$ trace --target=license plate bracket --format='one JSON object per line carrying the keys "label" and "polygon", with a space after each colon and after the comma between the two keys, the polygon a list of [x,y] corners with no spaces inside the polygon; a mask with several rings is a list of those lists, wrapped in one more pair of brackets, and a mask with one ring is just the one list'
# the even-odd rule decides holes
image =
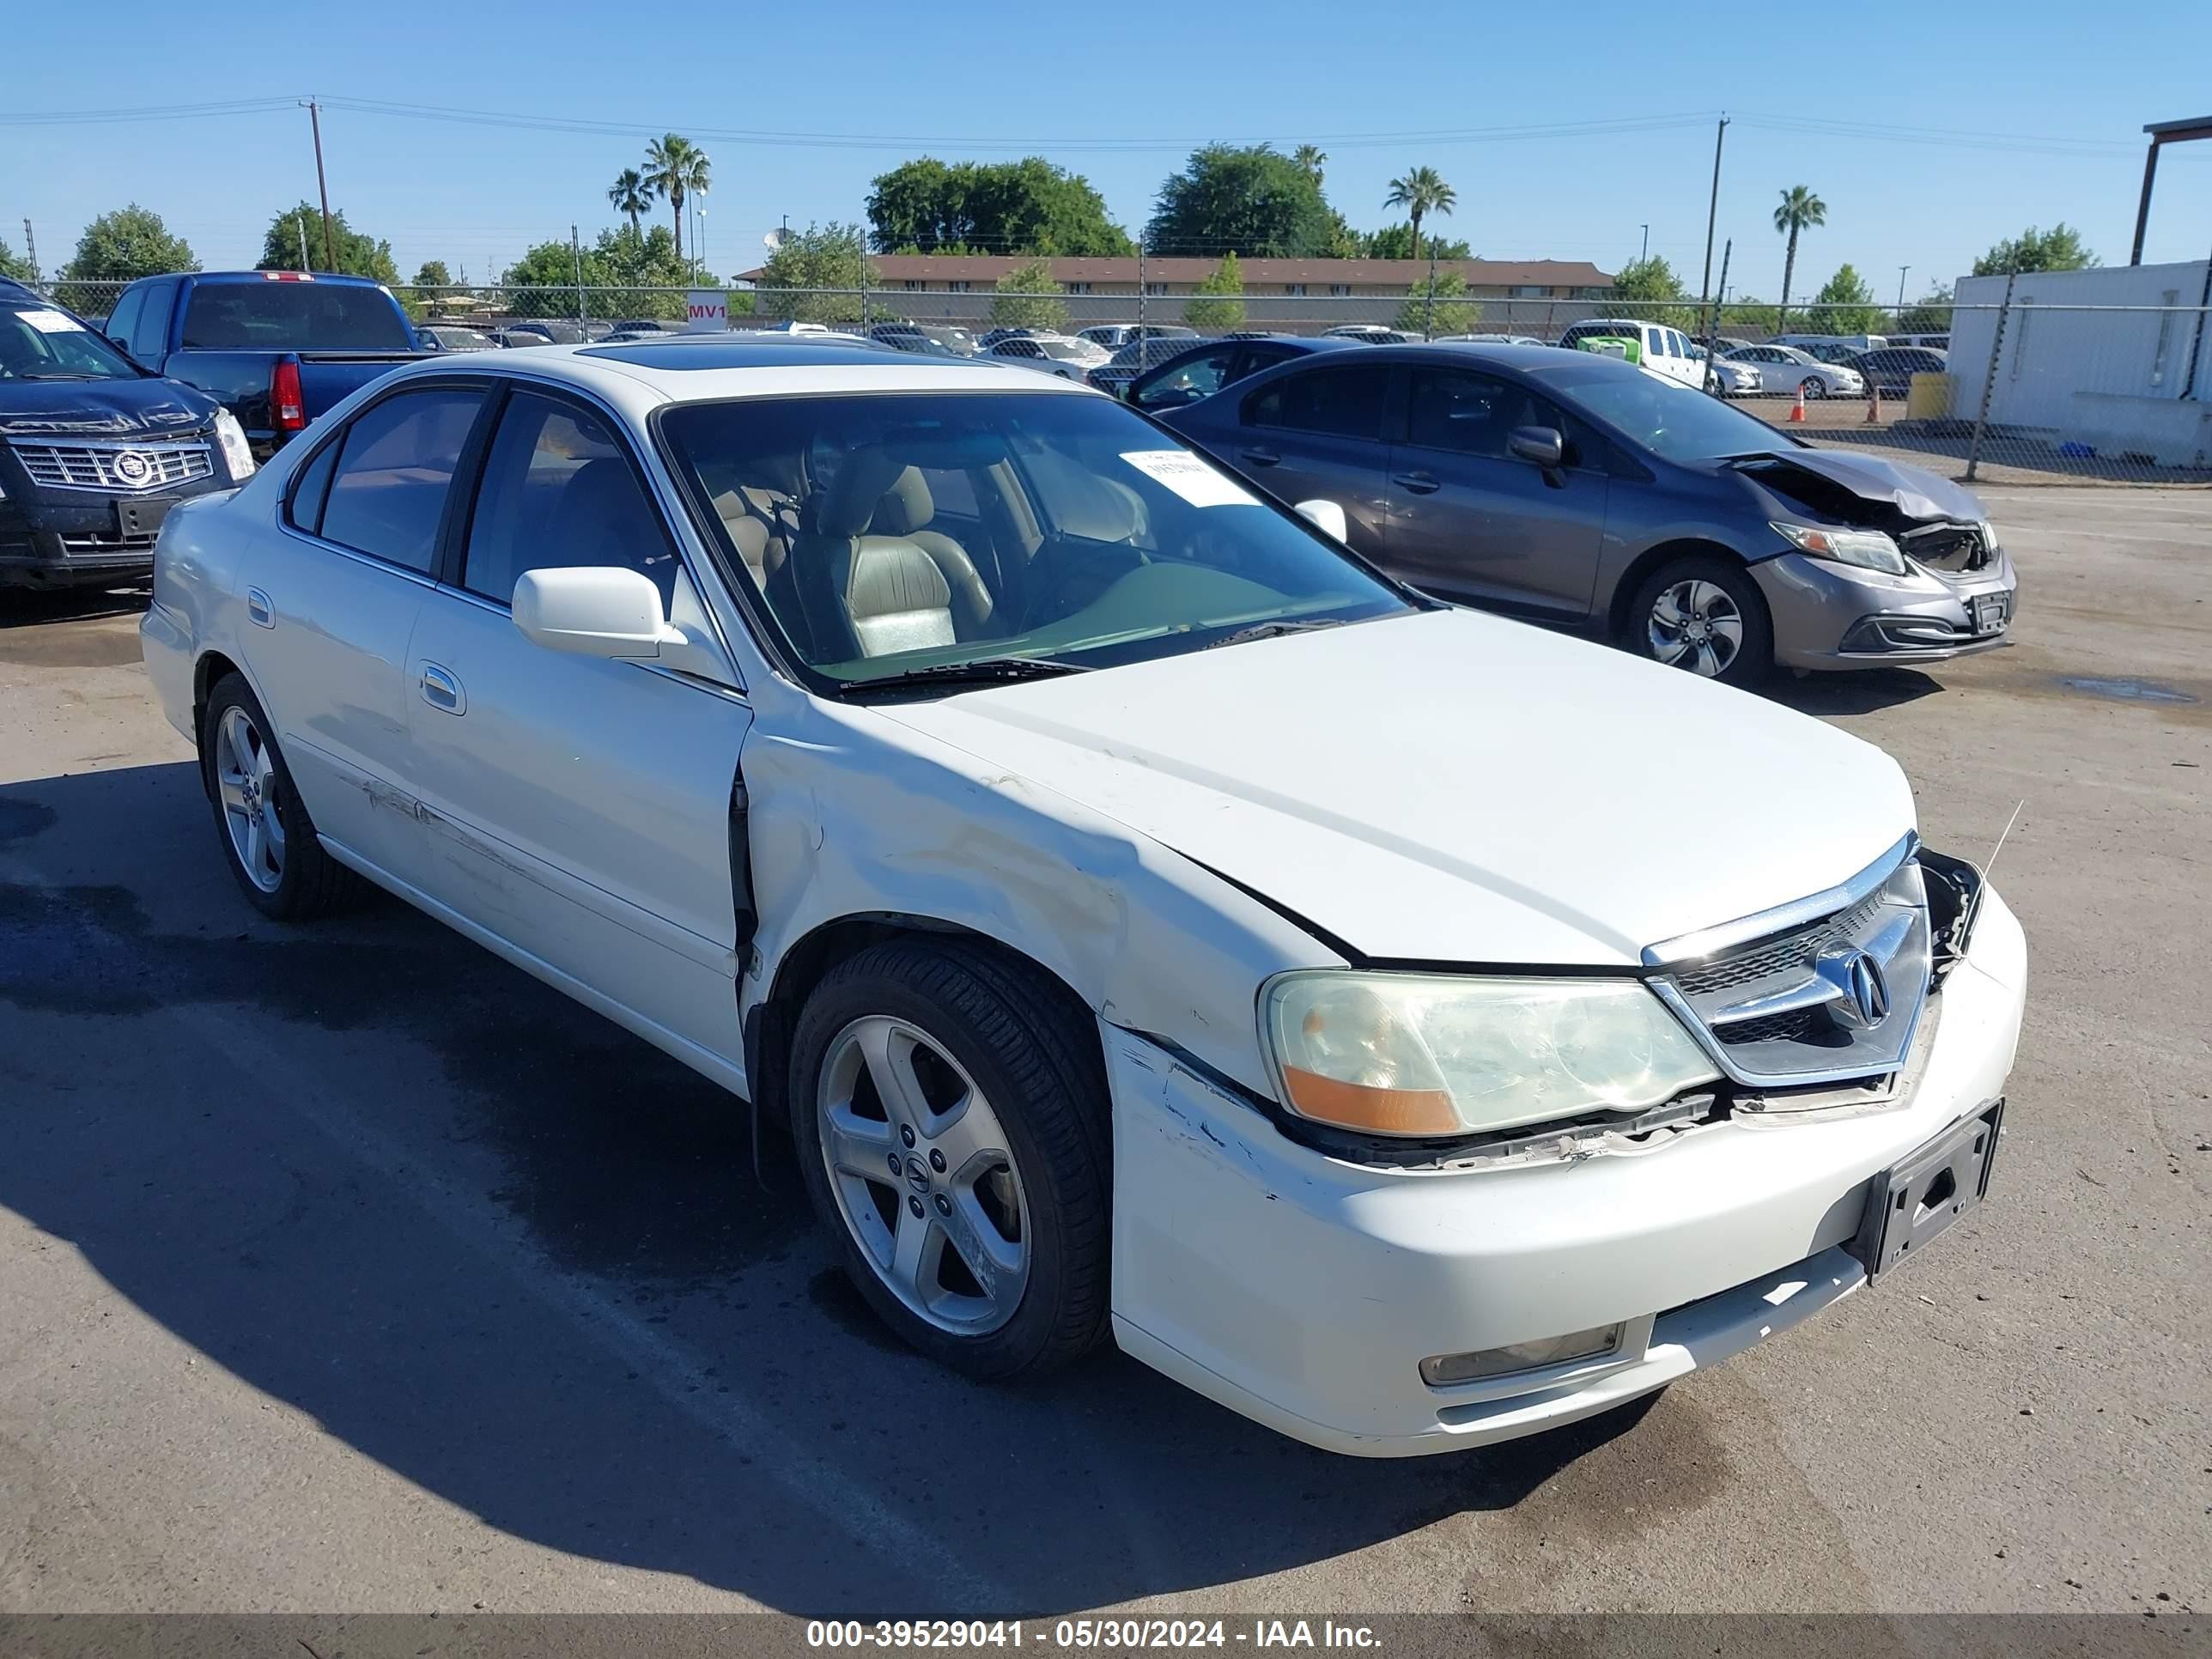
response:
{"label": "license plate bracket", "polygon": [[1874,1178],[1852,1249],[1873,1284],[1924,1248],[1926,1243],[1977,1206],[1987,1192],[2006,1102],[2001,1097],[1972,1116],[1956,1124]]}
{"label": "license plate bracket", "polygon": [[1971,616],[1973,632],[1978,636],[2002,632],[2008,621],[2008,597],[2001,592],[1972,596]]}
{"label": "license plate bracket", "polygon": [[126,538],[156,535],[173,502],[170,497],[117,501],[115,507],[118,533]]}

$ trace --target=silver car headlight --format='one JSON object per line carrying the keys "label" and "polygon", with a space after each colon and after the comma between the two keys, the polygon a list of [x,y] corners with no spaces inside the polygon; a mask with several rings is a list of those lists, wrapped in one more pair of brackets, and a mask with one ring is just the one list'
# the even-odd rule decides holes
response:
{"label": "silver car headlight", "polygon": [[1519,978],[1317,970],[1279,975],[1261,988],[1260,1024],[1284,1105],[1299,1116],[1364,1133],[1446,1138],[1604,1113],[1635,1114],[1720,1074],[1683,1026],[1645,986],[1637,981],[1601,978]]}
{"label": "silver car headlight", "polygon": [[218,447],[222,453],[229,477],[234,483],[242,483],[255,473],[257,466],[243,429],[228,408],[219,409],[215,418],[214,429]]}
{"label": "silver car headlight", "polygon": [[1868,530],[1849,530],[1801,525],[1783,521],[1771,521],[1771,528],[1800,550],[1810,556],[1899,575],[1906,574],[1906,562],[1895,541],[1887,533]]}

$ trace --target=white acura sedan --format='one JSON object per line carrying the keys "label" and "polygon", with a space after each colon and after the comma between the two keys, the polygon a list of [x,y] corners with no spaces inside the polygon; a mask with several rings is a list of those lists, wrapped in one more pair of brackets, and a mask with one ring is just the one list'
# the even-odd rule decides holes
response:
{"label": "white acura sedan", "polygon": [[306,921],[366,878],[789,1122],[811,1198],[866,1298],[914,1346],[979,1378],[1032,1374],[1080,1358],[1105,1338],[1221,1403],[1318,1446],[1384,1455],[1480,1445],[1599,1413],[1784,1330],[1917,1255],[1985,1189],[2023,1005],[2023,934],[1974,866],[1919,846],[1905,778],[1875,748],[1768,702],[1599,647],[1431,602],[1377,574],[1323,532],[1340,509],[1267,501],[1114,398],[1018,368],[810,344],[675,340],[426,361],[356,393],[237,491],[181,505],[162,530],[144,656],[167,717],[198,745],[215,836],[246,899],[271,918]]}

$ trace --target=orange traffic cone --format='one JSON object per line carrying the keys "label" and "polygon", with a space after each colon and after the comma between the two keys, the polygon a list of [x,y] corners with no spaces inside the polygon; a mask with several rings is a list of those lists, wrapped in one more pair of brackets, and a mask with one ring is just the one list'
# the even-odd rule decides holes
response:
{"label": "orange traffic cone", "polygon": [[1881,420],[1881,394],[1878,382],[1869,380],[1869,399],[1864,420],[1866,424],[1879,424]]}
{"label": "orange traffic cone", "polygon": [[1802,423],[1806,421],[1805,398],[1802,384],[1797,390],[1789,421],[1796,423]]}

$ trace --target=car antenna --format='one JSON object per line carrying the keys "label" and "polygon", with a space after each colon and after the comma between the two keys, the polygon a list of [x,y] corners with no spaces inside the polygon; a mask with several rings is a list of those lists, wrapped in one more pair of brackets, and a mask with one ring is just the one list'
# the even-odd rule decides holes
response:
{"label": "car antenna", "polygon": [[2025,805],[2024,797],[2015,806],[2014,812],[2008,819],[1983,868],[1984,879],[1987,879],[2006,841]]}

